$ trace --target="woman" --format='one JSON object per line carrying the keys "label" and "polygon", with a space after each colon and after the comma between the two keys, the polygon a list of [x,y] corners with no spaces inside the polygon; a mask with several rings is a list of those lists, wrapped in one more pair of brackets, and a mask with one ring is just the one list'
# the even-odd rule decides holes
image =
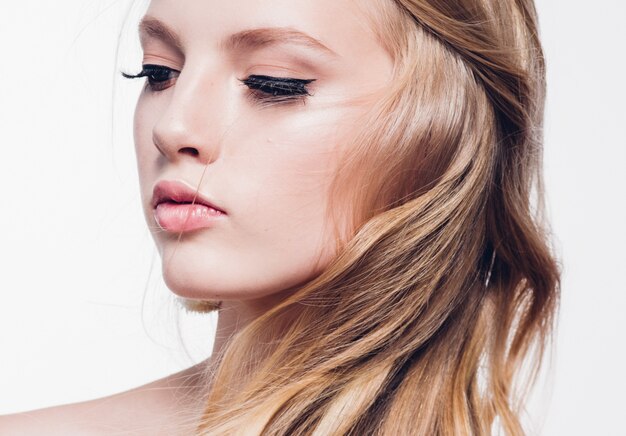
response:
{"label": "woman", "polygon": [[524,434],[519,415],[524,395],[516,381],[526,357],[537,371],[550,336],[558,299],[559,272],[537,212],[541,205],[541,131],[544,95],[544,68],[532,0],[390,0],[366,2],[343,0],[230,0],[153,0],[138,29],[144,53],[142,70],[125,77],[148,78],[136,108],[135,141],[145,215],[162,258],[164,279],[170,289],[197,310],[219,310],[218,329],[212,358],[181,373],[112,397],[1,419],[0,429],[28,434],[58,428],[61,434],[261,434],[380,435],[489,434],[498,427],[513,435]]}

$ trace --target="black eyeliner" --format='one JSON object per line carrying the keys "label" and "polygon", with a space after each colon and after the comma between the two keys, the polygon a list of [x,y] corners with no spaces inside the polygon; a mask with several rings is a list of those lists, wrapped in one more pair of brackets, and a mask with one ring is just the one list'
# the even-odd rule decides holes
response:
{"label": "black eyeliner", "polygon": [[302,79],[275,77],[263,75],[251,75],[240,81],[253,90],[259,91],[274,97],[286,97],[309,96],[310,94],[306,87],[316,79]]}

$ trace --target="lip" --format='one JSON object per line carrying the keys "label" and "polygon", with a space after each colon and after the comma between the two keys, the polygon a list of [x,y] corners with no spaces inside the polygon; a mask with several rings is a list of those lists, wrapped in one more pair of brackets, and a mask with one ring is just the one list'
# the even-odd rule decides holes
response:
{"label": "lip", "polygon": [[201,204],[207,206],[223,213],[224,214],[228,214],[225,210],[202,194],[196,191],[185,184],[177,181],[163,180],[165,181],[159,181],[154,187],[151,205],[154,210],[159,204],[165,202],[188,203]]}

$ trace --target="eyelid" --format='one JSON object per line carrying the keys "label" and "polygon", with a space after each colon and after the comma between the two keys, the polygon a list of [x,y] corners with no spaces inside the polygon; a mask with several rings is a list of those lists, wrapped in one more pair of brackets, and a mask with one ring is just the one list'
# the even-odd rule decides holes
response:
{"label": "eyelid", "polygon": [[142,69],[139,73],[135,74],[130,74],[123,72],[122,73],[123,76],[130,79],[135,78],[145,77],[149,75],[150,71],[148,70],[152,70],[152,72],[159,71],[168,70],[177,74],[180,74],[180,71],[170,67],[164,65],[152,64],[143,64]]}
{"label": "eyelid", "polygon": [[288,90],[300,91],[309,95],[306,86],[315,81],[315,79],[302,79],[287,77],[280,77],[264,75],[250,75],[245,79],[240,79],[243,83],[249,86],[256,86],[260,88],[265,86],[274,88],[278,91],[290,91]]}
{"label": "eyelid", "polygon": [[[156,92],[164,90],[171,86],[171,82],[177,78],[180,73],[178,70],[164,65],[152,64],[144,64],[141,71],[136,74],[128,74],[122,71],[122,75],[126,78],[131,79],[146,77],[145,89],[149,89]],[[167,74],[166,78],[160,77],[157,80],[154,76],[158,74]],[[171,77],[172,73],[175,77]]]}
{"label": "eyelid", "polygon": [[[263,75],[248,75],[246,78],[238,80],[243,84],[249,88],[251,97],[256,101],[261,102],[285,103],[296,100],[304,101],[305,98],[311,95],[307,86],[314,82],[317,79],[303,79],[291,77],[287,77]],[[161,91],[170,87],[181,72],[168,66],[153,64],[144,64],[141,71],[136,74],[129,74],[122,72],[123,76],[131,79],[143,77],[147,77],[146,87],[154,91]],[[171,77],[172,73],[175,77]]]}
{"label": "eyelid", "polygon": [[316,79],[300,79],[288,77],[279,77],[263,75],[250,75],[244,79],[240,79],[241,83],[249,88],[249,96],[253,102],[266,106],[277,104],[286,104],[300,101],[304,103],[307,97],[312,96],[307,87],[311,83]]}

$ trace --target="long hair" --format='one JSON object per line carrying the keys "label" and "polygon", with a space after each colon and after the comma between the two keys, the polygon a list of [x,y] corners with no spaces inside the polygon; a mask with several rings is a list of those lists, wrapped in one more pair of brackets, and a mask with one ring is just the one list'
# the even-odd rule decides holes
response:
{"label": "long hair", "polygon": [[231,339],[219,357],[197,433],[203,435],[487,435],[500,426],[508,435],[524,435],[520,414],[527,391],[520,388],[534,383],[554,329],[559,297],[559,267],[548,243],[549,234],[542,217],[541,153],[545,82],[544,61],[537,30],[537,18],[532,0],[389,0],[377,5],[376,24],[380,40],[394,57],[394,79],[386,96],[371,110],[363,128],[342,160],[332,187],[332,201],[351,207],[348,220],[329,215],[340,250],[325,270],[284,301],[252,322]]}

